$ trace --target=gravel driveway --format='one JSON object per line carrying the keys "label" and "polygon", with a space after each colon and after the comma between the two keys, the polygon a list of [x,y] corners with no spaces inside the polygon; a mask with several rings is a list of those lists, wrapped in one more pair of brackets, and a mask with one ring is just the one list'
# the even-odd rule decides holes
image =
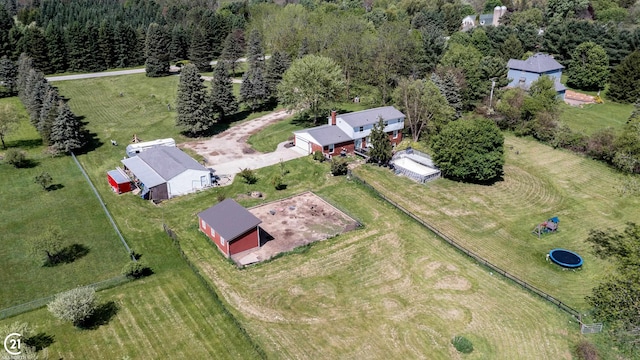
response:
{"label": "gravel driveway", "polygon": [[286,141],[278,145],[276,151],[269,153],[261,153],[254,150],[246,142],[249,137],[267,126],[282,120],[290,116],[285,110],[280,110],[232,127],[206,140],[201,140],[185,143],[180,146],[191,149],[205,158],[207,167],[214,169],[215,173],[223,179],[220,185],[225,185],[233,180],[234,175],[244,168],[256,169],[276,164],[281,161],[286,161],[307,155],[293,147],[285,148]]}

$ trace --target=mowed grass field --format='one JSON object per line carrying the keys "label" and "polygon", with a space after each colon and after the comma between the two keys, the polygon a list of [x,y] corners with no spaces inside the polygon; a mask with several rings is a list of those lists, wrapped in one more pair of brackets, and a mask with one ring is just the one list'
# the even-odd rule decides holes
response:
{"label": "mowed grass field", "polygon": [[[239,270],[224,259],[206,237],[198,232],[196,219],[191,216],[172,217],[184,249],[215,285],[254,339],[260,343],[270,358],[331,359],[394,359],[398,358],[451,359],[571,359],[571,344],[579,331],[576,323],[565,313],[467,259],[417,224],[361,187],[341,177],[325,177],[314,189],[320,195],[364,223],[364,228],[316,243],[301,254],[290,254],[273,261]],[[449,342],[454,335],[464,335],[473,341],[475,349],[470,356],[460,356]],[[322,167],[305,158],[294,160],[300,163],[301,173],[294,166],[291,175],[301,180],[313,177],[311,166]],[[266,193],[270,201],[272,192],[266,187],[258,185],[255,189]],[[239,197],[239,201],[248,207],[256,202]],[[191,203],[192,215],[204,202]],[[167,204],[167,211],[178,204]]]}
{"label": "mowed grass field", "polygon": [[[0,163],[0,201],[2,208],[0,219],[0,281],[3,285],[0,300],[0,308],[5,308],[52,295],[58,292],[118,276],[122,267],[128,260],[128,254],[111,226],[90,187],[71,157],[52,157],[43,154],[41,142],[34,128],[30,126],[16,99],[3,99],[1,103],[9,103],[21,110],[21,125],[5,139],[8,147],[19,147],[25,151],[32,162],[31,167],[17,169],[5,163]],[[65,246],[76,244],[87,247],[88,253],[72,262],[51,267],[43,267],[41,261],[29,254],[30,240],[45,233],[49,226],[58,228],[65,239]],[[45,191],[34,181],[34,177],[43,172],[50,173],[57,190]]]}
{"label": "mowed grass field", "polygon": [[[640,199],[636,197],[623,197],[619,191],[625,177],[598,162],[561,150],[557,150],[529,139],[506,136],[506,160],[504,180],[489,186],[460,183],[442,179],[422,186],[405,178],[391,176],[388,169],[365,167],[356,168],[356,173],[391,198],[430,223],[439,230],[500,267],[580,310],[588,310],[584,298],[611,270],[609,265],[596,257],[585,240],[590,229],[623,228],[627,221],[637,221],[640,217]],[[567,271],[545,261],[545,255],[553,248],[565,248],[579,253],[584,259],[584,266],[579,271]],[[538,238],[531,233],[536,224],[558,215],[560,221],[559,232]]]}
{"label": "mowed grass field", "polygon": [[633,110],[633,105],[616,103],[605,100],[604,104],[590,104],[578,107],[561,104],[561,110],[560,121],[568,126],[574,131],[589,135],[608,127],[613,128],[615,132],[621,132]]}

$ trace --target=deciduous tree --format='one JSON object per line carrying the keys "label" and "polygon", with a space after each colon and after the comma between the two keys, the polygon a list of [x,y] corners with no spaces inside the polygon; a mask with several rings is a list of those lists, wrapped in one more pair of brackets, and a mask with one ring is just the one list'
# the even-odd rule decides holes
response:
{"label": "deciduous tree", "polygon": [[10,105],[5,103],[0,105],[0,139],[2,143],[2,148],[6,150],[5,136],[15,129],[19,121],[19,119],[15,111]]}
{"label": "deciduous tree", "polygon": [[[56,265],[59,261],[59,256],[65,245],[65,240],[60,230],[54,227],[50,227],[46,229],[46,231],[42,232],[35,237],[31,239],[29,246],[31,254],[41,260],[44,265]],[[50,175],[44,172],[36,177],[36,182],[45,189],[49,186],[52,180]]]}
{"label": "deciduous tree", "polygon": [[278,87],[278,97],[281,103],[286,106],[289,110],[309,110],[316,121],[321,110],[325,110],[328,106],[339,99],[345,90],[345,86],[343,74],[340,68],[332,59],[314,55],[308,55],[300,59],[295,60],[289,69],[284,73],[282,81]]}
{"label": "deciduous tree", "polygon": [[48,310],[56,317],[64,321],[68,321],[77,327],[82,327],[84,321],[85,321],[96,311],[96,301],[95,290],[90,287],[81,287],[59,294],[52,302],[47,305]]}
{"label": "deciduous tree", "polygon": [[603,48],[593,42],[585,42],[576,47],[572,54],[572,59],[569,66],[567,84],[573,87],[584,90],[598,90],[603,89],[607,81],[609,74],[609,59],[607,54]]}
{"label": "deciduous tree", "polygon": [[210,129],[213,124],[210,108],[207,101],[208,97],[203,81],[198,71],[198,68],[193,64],[187,64],[182,69],[178,87],[176,124],[182,131],[190,136],[196,136]]}
{"label": "deciduous tree", "polygon": [[483,182],[492,180],[502,175],[505,160],[504,155],[504,137],[494,122],[484,118],[476,119],[461,119],[448,123],[432,141],[433,159],[435,163],[440,169],[445,177],[466,181]]}

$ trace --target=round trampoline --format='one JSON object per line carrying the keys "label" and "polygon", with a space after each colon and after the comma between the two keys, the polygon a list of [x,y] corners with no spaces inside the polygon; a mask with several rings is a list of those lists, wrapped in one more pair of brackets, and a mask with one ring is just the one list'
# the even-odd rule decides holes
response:
{"label": "round trampoline", "polygon": [[579,255],[571,251],[565,249],[561,249],[557,248],[559,249],[554,249],[549,252],[549,258],[554,262],[559,265],[563,267],[572,268],[576,268],[582,266],[583,260]]}

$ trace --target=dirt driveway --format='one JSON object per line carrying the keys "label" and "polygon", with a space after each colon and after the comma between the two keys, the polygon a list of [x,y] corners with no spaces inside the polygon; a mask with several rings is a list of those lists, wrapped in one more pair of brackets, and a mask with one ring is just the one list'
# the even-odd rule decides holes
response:
{"label": "dirt driveway", "polygon": [[275,164],[281,160],[285,161],[304,156],[293,148],[285,148],[281,143],[275,152],[264,154],[256,151],[245,142],[249,137],[267,126],[291,116],[284,110],[280,110],[232,127],[206,140],[199,140],[182,144],[181,147],[189,148],[201,155],[207,160],[206,166],[214,169],[216,175],[224,177],[229,183],[235,174],[243,168],[255,169]]}

